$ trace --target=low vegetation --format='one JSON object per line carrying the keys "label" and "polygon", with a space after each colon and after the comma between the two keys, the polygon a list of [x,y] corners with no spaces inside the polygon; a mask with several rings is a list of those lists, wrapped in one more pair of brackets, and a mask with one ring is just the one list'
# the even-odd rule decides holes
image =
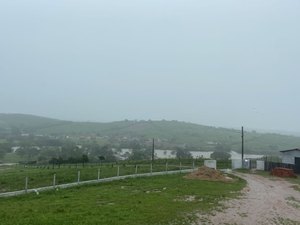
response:
{"label": "low vegetation", "polygon": [[[131,161],[129,162],[123,162],[119,164],[112,163],[98,164],[87,164],[83,166],[82,164],[64,164],[59,166],[47,165],[31,166],[19,165],[3,167],[0,167],[0,192],[7,192],[19,190],[24,190],[25,186],[25,178],[28,177],[28,189],[47,186],[51,186],[53,183],[53,177],[56,173],[56,184],[62,184],[76,182],[78,177],[78,171],[80,171],[80,181],[90,180],[94,180],[98,178],[98,171],[100,168],[100,178],[117,176],[119,166],[119,176],[133,174],[137,171],[139,173],[149,173],[151,169],[151,161]],[[168,160],[167,170],[171,170],[190,169],[193,165],[193,161],[188,159],[180,161],[178,160]],[[152,172],[165,171],[166,169],[166,160],[156,160],[152,168]],[[230,161],[220,161],[218,164],[218,168],[228,168]],[[195,168],[203,165],[203,160],[196,160],[194,162]],[[179,166],[181,161],[181,167]]]}
{"label": "low vegetation", "polygon": [[220,204],[219,202],[226,198],[235,197],[240,190],[245,186],[245,181],[237,178],[235,182],[205,181],[190,179],[185,179],[181,173],[177,175],[171,175],[133,179],[129,179],[89,186],[84,186],[68,189],[43,192],[38,195],[32,194],[9,198],[1,199],[0,204],[0,212],[1,224],[12,225],[20,224],[25,225],[35,225],[42,224],[47,225],[54,224],[67,225],[104,224],[117,225],[128,224],[132,225],[155,224],[190,224],[196,219],[195,212],[208,212]]}
{"label": "low vegetation", "polygon": [[[19,152],[25,160],[49,160],[47,156],[52,155],[57,158],[56,151],[71,143],[82,146],[84,151],[90,152],[100,150],[94,149],[91,145],[103,147],[108,146],[117,150],[124,148],[139,150],[143,149],[148,150],[152,148],[152,138],[155,138],[155,147],[159,149],[205,151],[217,151],[219,152],[240,151],[241,145],[240,130],[213,127],[177,121],[128,121],[128,120],[108,123],[74,122],[58,120],[28,115],[16,114],[0,114],[0,161],[6,159],[6,154],[11,152],[11,147],[21,146]],[[300,137],[276,134],[265,134],[254,131],[245,132],[245,152],[262,154],[277,155],[279,151],[300,146]],[[31,159],[36,151],[39,146],[39,150],[46,151],[48,154],[39,154],[39,159]]]}
{"label": "low vegetation", "polygon": [[[236,171],[244,173],[254,173],[261,176],[271,179],[272,179],[276,178],[268,171],[251,170],[247,169],[239,169]],[[299,191],[300,191],[300,177],[299,174],[296,178],[284,177],[281,178],[284,179],[288,181],[292,184],[291,187],[296,190]]]}

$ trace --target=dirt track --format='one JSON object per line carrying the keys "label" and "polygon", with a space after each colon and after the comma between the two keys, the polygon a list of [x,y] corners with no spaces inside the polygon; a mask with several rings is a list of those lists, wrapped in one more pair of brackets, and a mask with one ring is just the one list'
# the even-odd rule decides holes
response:
{"label": "dirt track", "polygon": [[250,174],[243,174],[239,173],[238,175],[249,182],[247,186],[243,191],[243,195],[238,199],[234,199],[224,203],[225,205],[224,209],[220,212],[215,212],[211,215],[199,215],[199,225],[206,224],[226,224],[245,225],[268,224],[300,224],[300,192],[293,189],[292,184],[280,178],[274,178],[270,179],[258,175]]}

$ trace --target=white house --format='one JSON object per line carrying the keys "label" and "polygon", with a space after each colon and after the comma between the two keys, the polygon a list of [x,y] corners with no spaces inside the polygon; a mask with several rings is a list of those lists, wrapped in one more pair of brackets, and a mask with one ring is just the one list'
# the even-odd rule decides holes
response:
{"label": "white house", "polygon": [[281,153],[282,161],[283,163],[292,164],[296,164],[296,160],[300,160],[300,149],[297,148],[293,149],[280,151]]}
{"label": "white house", "polygon": [[280,151],[282,159],[282,162],[287,164],[291,164],[295,165],[296,171],[298,173],[300,173],[300,149],[298,148],[293,149]]}
{"label": "white house", "polygon": [[171,159],[176,158],[176,151],[174,150],[163,150],[158,149],[154,150],[155,154],[155,158],[162,159]]}

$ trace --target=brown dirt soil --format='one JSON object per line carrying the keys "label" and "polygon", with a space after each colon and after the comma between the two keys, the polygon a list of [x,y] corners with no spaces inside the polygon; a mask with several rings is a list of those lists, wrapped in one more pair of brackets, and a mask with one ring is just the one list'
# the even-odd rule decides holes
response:
{"label": "brown dirt soil", "polygon": [[210,168],[209,168],[205,166],[201,166],[203,167],[199,167],[198,170],[191,173],[185,176],[184,178],[191,179],[209,180],[212,181],[231,181],[232,179],[226,176],[221,172],[217,170]]}
{"label": "brown dirt soil", "polygon": [[300,225],[300,192],[293,189],[294,185],[283,179],[278,177],[268,178],[253,174],[248,174],[236,173],[234,174],[246,180],[248,184],[242,192],[244,194],[239,198],[226,201],[218,205],[221,207],[221,211],[217,210],[208,215],[204,215],[198,214],[199,218],[198,225],[217,224],[221,224],[226,225],[230,224],[239,225],[280,225],[278,224],[287,225]]}

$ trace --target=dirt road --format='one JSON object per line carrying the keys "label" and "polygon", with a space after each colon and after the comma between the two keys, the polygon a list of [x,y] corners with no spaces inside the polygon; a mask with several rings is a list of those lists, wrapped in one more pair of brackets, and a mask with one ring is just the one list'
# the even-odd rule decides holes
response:
{"label": "dirt road", "polygon": [[224,203],[225,205],[221,212],[216,211],[211,215],[199,215],[199,225],[208,224],[220,224],[251,225],[262,224],[260,225],[285,224],[300,224],[300,192],[293,189],[292,184],[280,178],[267,178],[253,174],[242,174],[237,174],[248,182],[247,187],[243,190],[243,194],[240,198],[231,200]]}

